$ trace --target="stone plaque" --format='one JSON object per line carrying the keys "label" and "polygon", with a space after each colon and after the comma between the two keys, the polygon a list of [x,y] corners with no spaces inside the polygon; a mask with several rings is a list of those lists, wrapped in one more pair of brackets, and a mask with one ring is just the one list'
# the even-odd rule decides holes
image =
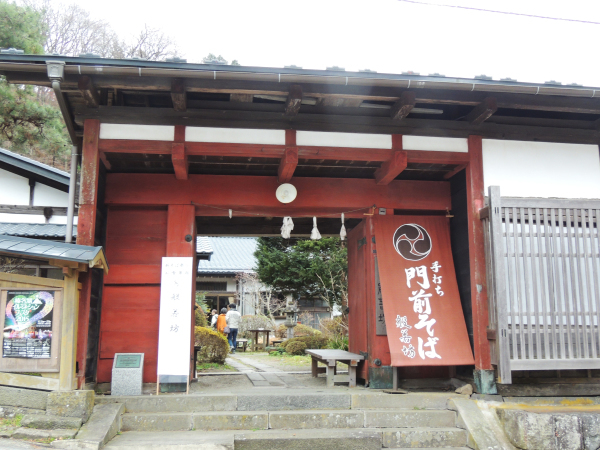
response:
{"label": "stone plaque", "polygon": [[142,354],[117,354],[116,359],[115,368],[138,368],[141,366],[141,362]]}
{"label": "stone plaque", "polygon": [[144,353],[116,353],[113,363],[111,389],[111,395],[142,395],[143,366],[144,358]]}

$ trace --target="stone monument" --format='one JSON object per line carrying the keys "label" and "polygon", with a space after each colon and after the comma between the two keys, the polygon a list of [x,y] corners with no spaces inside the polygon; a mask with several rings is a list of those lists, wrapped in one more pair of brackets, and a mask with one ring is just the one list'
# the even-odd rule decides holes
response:
{"label": "stone monument", "polygon": [[142,386],[144,357],[144,353],[116,353],[113,364],[112,372],[111,395],[142,395]]}

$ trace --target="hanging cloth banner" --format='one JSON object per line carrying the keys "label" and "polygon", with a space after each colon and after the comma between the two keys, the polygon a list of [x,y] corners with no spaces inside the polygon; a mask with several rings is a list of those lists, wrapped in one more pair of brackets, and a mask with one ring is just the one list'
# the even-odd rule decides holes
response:
{"label": "hanging cloth banner", "polygon": [[474,362],[461,305],[452,257],[448,218],[438,216],[374,216],[375,233],[379,274],[381,285],[387,332],[391,356],[392,366],[435,366],[472,365]]}

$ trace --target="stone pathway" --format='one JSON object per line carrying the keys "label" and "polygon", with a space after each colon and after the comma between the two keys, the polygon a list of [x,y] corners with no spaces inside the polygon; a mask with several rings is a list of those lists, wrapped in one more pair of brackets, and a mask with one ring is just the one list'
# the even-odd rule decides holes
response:
{"label": "stone pathway", "polygon": [[237,370],[245,374],[255,387],[294,387],[292,388],[306,387],[304,383],[292,375],[272,366],[258,362],[252,359],[236,354],[232,354],[227,358],[226,363],[233,367]]}

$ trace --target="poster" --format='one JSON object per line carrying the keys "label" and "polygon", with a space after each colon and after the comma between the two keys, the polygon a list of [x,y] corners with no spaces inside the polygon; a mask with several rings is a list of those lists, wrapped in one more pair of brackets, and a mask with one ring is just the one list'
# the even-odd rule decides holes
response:
{"label": "poster", "polygon": [[378,267],[388,339],[393,366],[436,366],[469,365],[474,363],[459,295],[450,242],[449,224],[447,217],[433,216],[375,216],[374,221],[377,246]]}
{"label": "poster", "polygon": [[195,278],[195,272],[193,266],[193,257],[162,257],[162,264],[159,323],[159,339],[157,372],[161,381],[177,383],[186,382],[190,372],[191,326],[193,302],[193,285]]}
{"label": "poster", "polygon": [[4,315],[3,343],[2,358],[9,358],[49,359],[51,356],[52,329],[55,298],[55,291],[25,290],[8,290]]}

